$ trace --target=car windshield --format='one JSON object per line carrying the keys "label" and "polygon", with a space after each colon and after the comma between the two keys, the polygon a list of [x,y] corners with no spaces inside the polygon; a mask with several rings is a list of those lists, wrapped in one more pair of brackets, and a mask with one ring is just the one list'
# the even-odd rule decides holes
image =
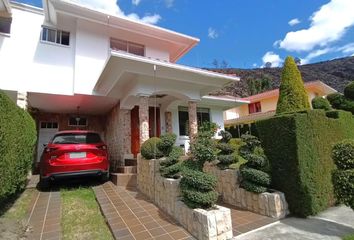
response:
{"label": "car windshield", "polygon": [[55,136],[52,142],[54,144],[93,144],[100,143],[102,142],[100,137],[99,134],[95,133],[63,133]]}

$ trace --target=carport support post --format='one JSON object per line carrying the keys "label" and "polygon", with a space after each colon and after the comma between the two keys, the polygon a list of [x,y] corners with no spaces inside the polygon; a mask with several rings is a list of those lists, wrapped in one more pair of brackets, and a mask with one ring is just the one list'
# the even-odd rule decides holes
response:
{"label": "carport support post", "polygon": [[140,136],[140,146],[147,140],[149,139],[149,102],[148,104],[149,97],[147,96],[139,96],[139,116]]}
{"label": "carport support post", "polygon": [[196,135],[198,130],[197,115],[197,105],[195,101],[189,101],[188,104],[189,128],[189,136],[192,142]]}
{"label": "carport support post", "polygon": [[172,113],[168,111],[169,112],[165,112],[165,119],[166,133],[173,133],[172,122]]}
{"label": "carport support post", "polygon": [[122,137],[118,138],[119,144],[119,161],[118,165],[121,166],[125,166],[125,155],[127,154],[131,154],[131,111],[128,109],[120,109],[119,112],[119,133],[120,131]]}

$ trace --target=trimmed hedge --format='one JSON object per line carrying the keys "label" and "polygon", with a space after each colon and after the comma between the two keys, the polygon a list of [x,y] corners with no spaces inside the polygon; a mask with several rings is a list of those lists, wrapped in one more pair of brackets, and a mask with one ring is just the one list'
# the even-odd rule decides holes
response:
{"label": "trimmed hedge", "polygon": [[314,215],[330,206],[334,204],[333,186],[331,180],[331,174],[335,167],[333,160],[331,158],[332,145],[340,140],[348,138],[354,138],[354,120],[352,114],[342,111],[333,111],[327,116],[323,110],[314,110],[279,116],[269,119],[260,121],[256,123],[265,152],[270,162],[271,167],[272,187],[285,193],[286,198],[289,205],[289,210],[295,215],[303,217]]}
{"label": "trimmed hedge", "polygon": [[354,101],[354,81],[353,81],[347,85],[344,90],[344,96],[349,99],[353,101]]}
{"label": "trimmed hedge", "polygon": [[4,93],[0,91],[0,205],[2,205],[6,200],[25,187],[27,176],[32,164],[33,160],[34,147],[37,139],[35,123],[29,113],[16,106]]}
{"label": "trimmed hedge", "polygon": [[312,99],[312,105],[313,109],[322,109],[328,111],[326,110],[331,110],[331,106],[329,102],[326,98],[320,97],[316,97]]}
{"label": "trimmed hedge", "polygon": [[338,169],[345,170],[354,169],[354,140],[348,139],[349,140],[344,140],[338,143],[333,147],[332,154],[332,158]]}
{"label": "trimmed hedge", "polygon": [[141,147],[141,154],[145,159],[149,160],[153,159],[157,159],[163,157],[163,153],[159,150],[157,146],[160,144],[161,140],[161,139],[156,137],[152,137],[144,142]]}

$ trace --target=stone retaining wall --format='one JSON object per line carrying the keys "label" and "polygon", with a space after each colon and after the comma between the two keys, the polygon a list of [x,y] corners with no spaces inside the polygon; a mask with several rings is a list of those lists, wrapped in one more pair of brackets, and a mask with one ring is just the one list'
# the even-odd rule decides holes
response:
{"label": "stone retaining wall", "polygon": [[238,170],[229,169],[225,170],[221,170],[216,166],[210,163],[206,163],[204,167],[204,171],[209,173],[213,175],[218,178],[217,186],[216,190],[220,195],[225,203],[245,209],[260,214],[274,218],[280,219],[285,217],[288,213],[288,205],[285,199],[285,195],[281,192],[277,191],[270,193],[269,192],[258,194],[247,191],[239,186],[240,184],[241,178],[240,174]]}
{"label": "stone retaining wall", "polygon": [[202,240],[225,240],[233,237],[232,230],[231,214],[230,209],[216,205],[214,209],[210,210],[196,209],[189,209],[181,200],[181,196],[179,184],[180,180],[178,179],[167,179],[160,176],[159,169],[161,160],[143,160],[139,154],[137,159],[138,163],[137,185],[139,190],[146,195],[160,208],[168,214],[175,218],[178,222],[196,238]]}

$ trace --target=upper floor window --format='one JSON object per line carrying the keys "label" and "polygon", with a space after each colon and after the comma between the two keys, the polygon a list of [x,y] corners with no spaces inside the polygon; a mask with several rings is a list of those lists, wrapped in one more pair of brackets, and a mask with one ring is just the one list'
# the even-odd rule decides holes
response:
{"label": "upper floor window", "polygon": [[130,42],[123,40],[111,38],[110,43],[110,47],[112,50],[128,52],[129,53],[141,56],[145,56],[145,49],[144,45],[139,44]]}
{"label": "upper floor window", "polygon": [[249,114],[257,113],[262,111],[261,108],[261,103],[259,102],[253,102],[255,103],[251,103],[248,105],[249,109]]}
{"label": "upper floor window", "polygon": [[41,40],[43,41],[50,42],[62,45],[69,46],[70,44],[70,33],[65,31],[45,27],[42,28],[42,33]]}
{"label": "upper floor window", "polygon": [[0,17],[0,33],[10,34],[11,26],[12,18],[10,18]]}

